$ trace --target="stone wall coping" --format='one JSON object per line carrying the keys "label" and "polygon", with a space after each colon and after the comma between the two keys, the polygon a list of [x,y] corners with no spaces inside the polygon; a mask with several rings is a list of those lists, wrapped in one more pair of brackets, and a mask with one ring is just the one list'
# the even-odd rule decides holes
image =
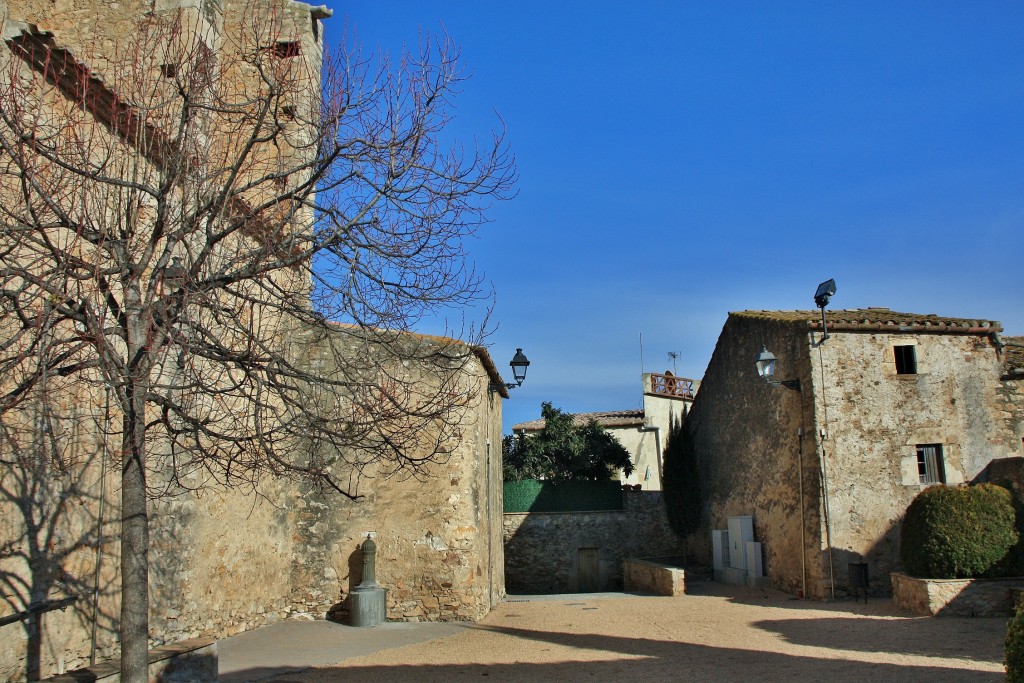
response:
{"label": "stone wall coping", "polygon": [[523,517],[530,516],[553,515],[557,516],[574,515],[612,514],[617,514],[622,515],[627,514],[628,510],[591,510],[587,511],[548,511],[526,512],[504,512],[503,517],[515,517],[519,516]]}
{"label": "stone wall coping", "polygon": [[1024,576],[1002,577],[988,577],[966,578],[942,579],[921,577],[917,577],[901,572],[892,572],[891,577],[901,577],[916,581],[921,581],[936,584],[948,584],[974,582],[988,582],[995,583],[999,582],[1018,583],[1024,588]]}
{"label": "stone wall coping", "polygon": [[681,571],[685,571],[685,567],[680,567],[671,563],[659,562],[656,558],[652,559],[632,558],[628,558],[623,561],[630,563]]}

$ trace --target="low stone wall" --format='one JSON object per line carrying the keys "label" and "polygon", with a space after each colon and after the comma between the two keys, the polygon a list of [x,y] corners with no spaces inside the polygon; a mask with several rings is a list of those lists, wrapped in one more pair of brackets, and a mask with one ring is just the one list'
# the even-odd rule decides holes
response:
{"label": "low stone wall", "polygon": [[686,594],[685,569],[647,560],[633,559],[627,559],[624,564],[624,589],[628,591],[645,592],[674,597]]}
{"label": "low stone wall", "polygon": [[504,534],[506,590],[510,593],[529,594],[621,590],[624,584],[623,567],[626,558],[679,555],[683,544],[669,529],[661,491],[623,491],[623,510],[615,511],[539,513],[505,513],[504,518]]}
{"label": "low stone wall", "polygon": [[924,579],[911,577],[901,573],[892,573],[891,577],[894,603],[897,607],[928,616],[1005,616],[1011,614],[1013,607],[1010,590],[1024,586],[1024,577],[1017,577],[998,579]]}
{"label": "low stone wall", "polygon": [[[160,646],[149,651],[149,680],[164,683],[216,683],[218,679],[218,661],[216,640],[206,638],[200,638]],[[85,682],[120,683],[120,670],[116,662],[111,661],[44,679],[48,683],[81,683]]]}

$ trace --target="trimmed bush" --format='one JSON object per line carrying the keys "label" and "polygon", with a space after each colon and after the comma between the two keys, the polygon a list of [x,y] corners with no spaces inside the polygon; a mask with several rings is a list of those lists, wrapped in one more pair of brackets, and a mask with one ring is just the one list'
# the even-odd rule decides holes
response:
{"label": "trimmed bush", "polygon": [[956,487],[936,486],[923,490],[909,506],[901,528],[900,556],[905,570],[912,576],[937,579],[970,578],[992,574],[1017,542],[1016,517],[1012,494],[1004,488],[991,484],[980,484],[972,487]]}
{"label": "trimmed bush", "polygon": [[1018,609],[1008,624],[1005,646],[1005,652],[1006,682],[1011,683],[1024,683],[1024,610]]}

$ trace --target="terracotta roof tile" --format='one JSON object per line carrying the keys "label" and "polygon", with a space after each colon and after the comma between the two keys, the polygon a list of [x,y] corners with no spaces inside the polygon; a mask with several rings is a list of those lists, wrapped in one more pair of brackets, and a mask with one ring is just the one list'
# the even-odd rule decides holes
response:
{"label": "terracotta roof tile", "polygon": [[[862,308],[864,309],[838,310],[826,309],[826,319],[829,330],[842,331],[859,331],[890,330],[894,332],[939,332],[966,334],[988,334],[1001,331],[1001,324],[997,321],[969,318],[956,318],[927,314],[902,313],[883,308]],[[821,329],[821,310],[787,311],[760,311],[748,310],[729,314],[736,317],[770,320],[813,329]]]}
{"label": "terracotta roof tile", "polygon": [[[573,422],[575,426],[583,426],[594,420],[601,426],[606,428],[617,427],[641,427],[644,423],[644,411],[640,409],[632,410],[610,411],[573,414]],[[524,431],[529,432],[542,430],[545,424],[544,418],[516,424],[512,428],[514,432]]]}

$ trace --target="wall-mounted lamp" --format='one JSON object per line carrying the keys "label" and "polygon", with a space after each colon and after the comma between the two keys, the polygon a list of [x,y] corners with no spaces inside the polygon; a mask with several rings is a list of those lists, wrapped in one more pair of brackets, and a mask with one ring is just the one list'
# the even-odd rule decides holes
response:
{"label": "wall-mounted lamp", "polygon": [[799,379],[785,380],[780,380],[774,379],[776,367],[777,358],[769,351],[765,345],[762,345],[762,349],[756,358],[755,363],[757,370],[759,376],[765,379],[767,383],[773,386],[782,386],[799,392],[801,389]]}
{"label": "wall-mounted lamp", "polygon": [[514,383],[506,383],[505,386],[508,389],[516,388],[522,385],[530,362],[520,348],[518,348],[510,363],[515,381]]}

